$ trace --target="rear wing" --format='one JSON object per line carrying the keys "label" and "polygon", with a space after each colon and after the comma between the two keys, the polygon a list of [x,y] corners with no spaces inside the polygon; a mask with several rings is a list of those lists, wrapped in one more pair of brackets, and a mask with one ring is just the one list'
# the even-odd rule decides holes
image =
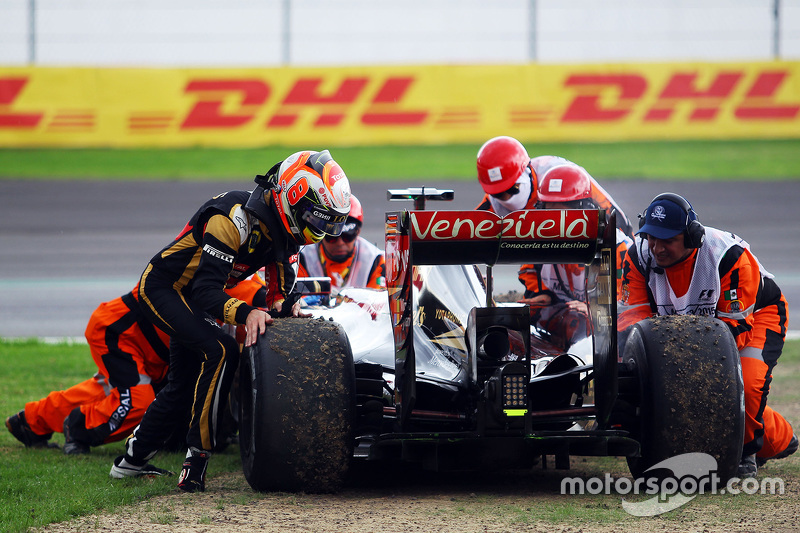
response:
{"label": "rear wing", "polygon": [[[616,371],[616,224],[614,212],[607,218],[604,209],[591,210],[533,210],[515,211],[503,217],[489,211],[399,211],[386,213],[386,274],[396,353],[396,400],[401,425],[413,407],[415,392],[415,370],[412,329],[414,267],[421,265],[481,264],[488,265],[487,294],[487,307],[492,305],[491,266],[499,264],[516,264],[539,263],[565,264],[570,263],[586,265],[587,290],[595,344],[595,371],[604,382],[616,384],[612,376]],[[602,419],[616,396],[616,390],[605,390],[606,398],[596,398]]]}
{"label": "rear wing", "polygon": [[[471,210],[467,211],[407,211],[403,213],[390,213],[398,223],[398,232],[391,235],[408,236],[408,246],[416,265],[473,264],[484,264],[489,265],[523,263],[575,263],[588,264],[594,259],[605,224],[605,213],[601,210],[537,210],[517,211],[501,217],[490,211]],[[387,256],[390,239],[387,232]]]}

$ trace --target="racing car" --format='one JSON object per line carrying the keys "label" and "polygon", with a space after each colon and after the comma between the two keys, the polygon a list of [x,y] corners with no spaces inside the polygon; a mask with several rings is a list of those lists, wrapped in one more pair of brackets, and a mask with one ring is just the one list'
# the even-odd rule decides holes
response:
{"label": "racing car", "polygon": [[[557,468],[568,468],[572,456],[624,456],[634,477],[655,475],[659,462],[682,453],[701,452],[714,456],[721,480],[734,476],[740,459],[744,427],[743,387],[736,344],[727,327],[716,318],[687,316],[654,317],[635,324],[618,350],[614,214],[599,210],[524,210],[501,217],[489,211],[426,210],[426,200],[451,200],[453,191],[416,188],[389,191],[389,200],[413,200],[415,208],[385,214],[387,290],[344,289],[309,319],[279,318],[253,346],[243,351],[240,370],[239,444],[245,478],[255,491],[335,492],[341,488],[354,461],[393,461],[414,463],[430,470],[528,469],[551,456]],[[589,316],[554,309],[543,310],[516,303],[498,303],[493,293],[492,269],[496,264],[573,263],[585,266]],[[303,293],[330,296],[323,280],[298,280]]]}

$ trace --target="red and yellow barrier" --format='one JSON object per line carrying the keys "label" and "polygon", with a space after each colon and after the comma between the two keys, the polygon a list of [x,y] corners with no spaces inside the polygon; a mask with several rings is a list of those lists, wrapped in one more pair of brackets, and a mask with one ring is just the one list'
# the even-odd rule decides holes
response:
{"label": "red and yellow barrier", "polygon": [[0,147],[51,146],[195,146],[246,147],[266,145],[329,145],[475,143],[503,133],[526,141],[602,141],[660,139],[800,138],[800,62],[760,62],[756,63],[703,63],[459,66],[399,66],[320,68],[192,69],[0,68]]}

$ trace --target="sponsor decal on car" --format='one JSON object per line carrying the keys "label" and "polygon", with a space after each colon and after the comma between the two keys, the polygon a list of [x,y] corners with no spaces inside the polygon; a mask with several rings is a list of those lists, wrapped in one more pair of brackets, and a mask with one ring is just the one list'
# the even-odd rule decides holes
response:
{"label": "sponsor decal on car", "polygon": [[537,210],[511,213],[503,219],[488,211],[465,212],[461,211],[419,211],[411,213],[411,235],[416,240],[488,240],[500,238],[511,240],[591,240],[597,237],[598,218],[595,211],[573,210]]}

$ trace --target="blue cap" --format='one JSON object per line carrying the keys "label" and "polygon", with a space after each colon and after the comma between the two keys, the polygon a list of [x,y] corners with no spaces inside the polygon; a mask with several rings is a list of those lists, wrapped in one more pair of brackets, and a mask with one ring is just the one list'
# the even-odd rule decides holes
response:
{"label": "blue cap", "polygon": [[661,199],[651,203],[646,210],[644,216],[644,225],[639,228],[637,235],[643,233],[658,239],[669,239],[685,231],[686,231],[689,217],[684,209],[673,201],[665,199]]}

